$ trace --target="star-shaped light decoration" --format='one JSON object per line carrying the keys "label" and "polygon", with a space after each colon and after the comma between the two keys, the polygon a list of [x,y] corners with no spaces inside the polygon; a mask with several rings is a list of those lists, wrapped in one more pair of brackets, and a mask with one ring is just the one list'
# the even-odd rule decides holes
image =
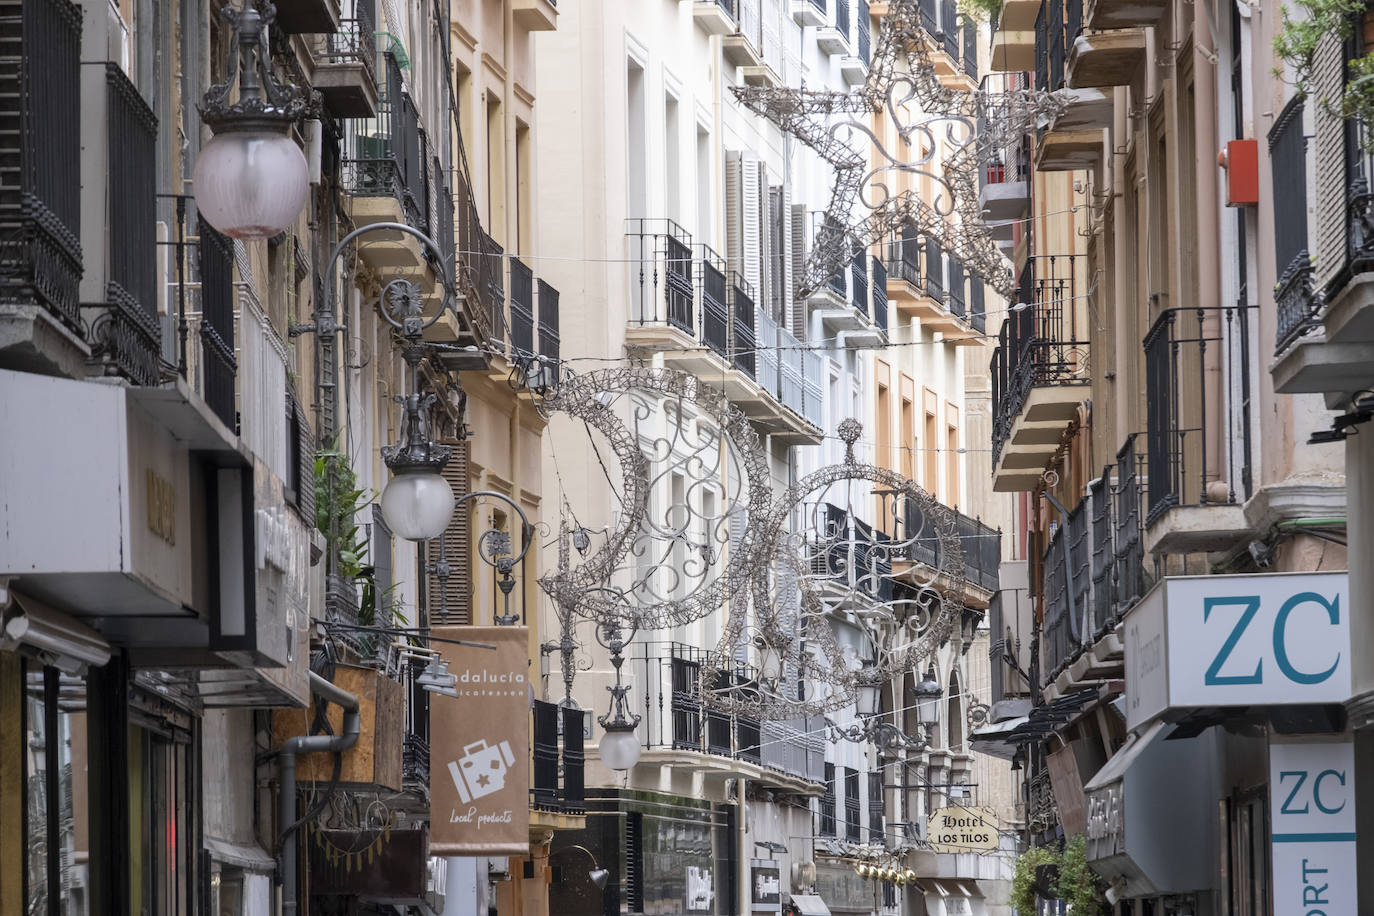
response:
{"label": "star-shaped light decoration", "polygon": [[[916,0],[893,0],[882,22],[865,85],[850,92],[811,89],[741,86],[733,90],[741,102],[811,148],[835,169],[835,182],[822,226],[817,230],[803,275],[797,280],[799,298],[808,296],[846,266],[855,250],[861,250],[910,222],[925,236],[934,239],[1005,297],[1016,287],[1010,266],[996,246],[978,205],[978,168],[1044,118],[1053,117],[1065,104],[1053,94],[1027,89],[999,92],[953,89],[940,84],[928,50]],[[911,191],[894,193],[885,181],[888,172],[928,175],[939,189],[930,202]],[[885,110],[896,126],[904,148],[889,152],[865,121]],[[938,173],[932,168],[938,128],[953,148]],[[857,149],[851,142],[856,135],[867,137],[876,153],[871,164],[867,150]],[[908,121],[908,104],[915,101],[922,114]],[[853,223],[856,202],[869,212]],[[925,141],[918,146],[911,141],[914,135]]]}

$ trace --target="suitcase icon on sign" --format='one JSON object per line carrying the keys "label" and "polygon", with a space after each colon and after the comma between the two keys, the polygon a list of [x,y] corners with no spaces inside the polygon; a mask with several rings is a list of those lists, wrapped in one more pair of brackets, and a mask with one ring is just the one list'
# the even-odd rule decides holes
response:
{"label": "suitcase icon on sign", "polygon": [[458,760],[449,762],[448,767],[461,801],[467,803],[503,789],[507,770],[516,763],[508,741],[503,740],[496,746],[489,746],[483,738],[464,747],[464,756]]}

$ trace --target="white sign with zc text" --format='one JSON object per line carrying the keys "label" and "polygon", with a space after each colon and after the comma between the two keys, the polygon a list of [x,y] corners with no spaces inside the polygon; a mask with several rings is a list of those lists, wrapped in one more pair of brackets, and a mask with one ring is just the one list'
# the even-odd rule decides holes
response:
{"label": "white sign with zc text", "polygon": [[1310,740],[1301,744],[1270,743],[1270,779],[1274,916],[1346,916],[1357,912],[1356,833],[1354,751],[1351,741],[1321,742]]}
{"label": "white sign with zc text", "polygon": [[1125,622],[1128,727],[1134,728],[1169,708],[1339,703],[1349,700],[1351,680],[1348,573],[1332,573],[1183,577],[1164,579],[1128,615]]}

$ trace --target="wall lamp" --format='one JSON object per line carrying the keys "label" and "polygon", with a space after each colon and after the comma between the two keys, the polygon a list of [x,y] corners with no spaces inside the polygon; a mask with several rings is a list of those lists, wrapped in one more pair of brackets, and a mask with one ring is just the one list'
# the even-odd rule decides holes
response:
{"label": "wall lamp", "polygon": [[1343,441],[1358,431],[1354,429],[1357,425],[1367,422],[1374,417],[1374,390],[1366,390],[1357,393],[1352,399],[1350,411],[1333,419],[1331,428],[1315,430],[1309,437],[1308,444],[1312,445],[1329,444]]}
{"label": "wall lamp", "polygon": [[595,856],[587,847],[580,845],[573,845],[556,849],[551,853],[551,857],[569,851],[578,850],[586,854],[591,861],[593,867],[587,872],[587,877],[599,890],[604,891],[607,885],[610,875],[608,870],[600,866]]}

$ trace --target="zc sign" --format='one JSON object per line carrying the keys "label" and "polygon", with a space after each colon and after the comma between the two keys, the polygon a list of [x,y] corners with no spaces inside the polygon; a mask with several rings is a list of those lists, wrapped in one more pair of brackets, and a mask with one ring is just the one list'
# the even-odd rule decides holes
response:
{"label": "zc sign", "polygon": [[1126,618],[1128,721],[1132,727],[1169,708],[1282,704],[1339,703],[1349,699],[1351,678],[1347,573],[1188,577],[1164,579]]}
{"label": "zc sign", "polygon": [[1279,743],[1270,744],[1270,779],[1274,916],[1348,916],[1358,911],[1356,848],[1354,745],[1346,740],[1333,742]]}

